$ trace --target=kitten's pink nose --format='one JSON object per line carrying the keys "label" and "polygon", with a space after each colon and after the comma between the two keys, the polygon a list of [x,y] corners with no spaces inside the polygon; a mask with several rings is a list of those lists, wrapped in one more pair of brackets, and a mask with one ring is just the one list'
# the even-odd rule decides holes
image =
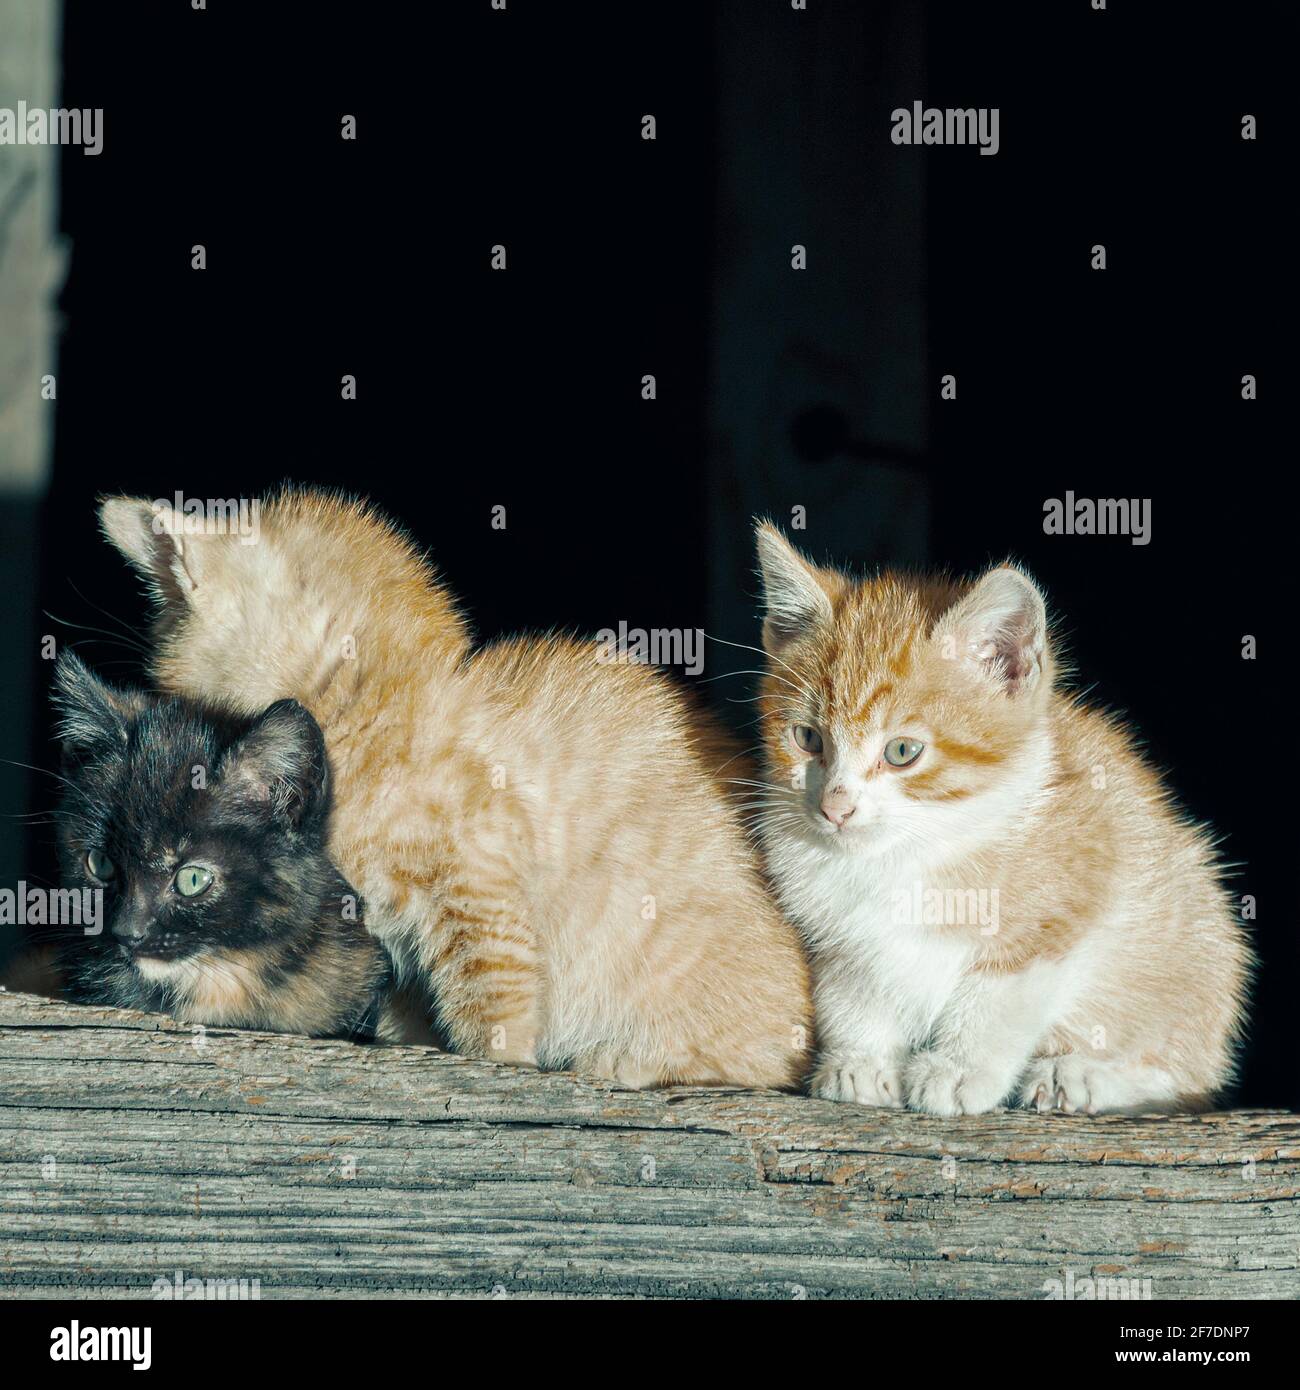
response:
{"label": "kitten's pink nose", "polygon": [[821,813],[838,828],[842,828],[843,824],[853,815],[856,808],[855,799],[840,785],[823,794],[820,805]]}

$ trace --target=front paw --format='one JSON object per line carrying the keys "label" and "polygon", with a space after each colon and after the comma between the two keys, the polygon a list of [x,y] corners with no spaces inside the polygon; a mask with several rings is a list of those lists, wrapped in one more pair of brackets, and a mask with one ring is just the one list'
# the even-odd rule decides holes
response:
{"label": "front paw", "polygon": [[462,1047],[455,1049],[468,1055],[482,1057],[492,1061],[533,1068],[538,1067],[537,1040],[535,1030],[501,1024],[492,1026],[486,1037],[486,1045]]}
{"label": "front paw", "polygon": [[611,1082],[628,1089],[646,1089],[664,1084],[664,1068],[660,1065],[613,1047],[604,1047],[574,1060],[573,1072],[601,1082]]}
{"label": "front paw", "polygon": [[1177,1088],[1169,1072],[1159,1067],[1120,1058],[1092,1057],[1085,1054],[1067,1053],[1035,1058],[1019,1082],[1019,1100],[1022,1105],[1043,1112],[1081,1113],[1161,1111],[1169,1108],[1176,1100]]}
{"label": "front paw", "polygon": [[903,1105],[903,1089],[900,1071],[896,1063],[880,1058],[858,1056],[854,1057],[826,1057],[821,1060],[812,1080],[810,1091],[815,1097],[881,1107],[898,1108]]}
{"label": "front paw", "polygon": [[999,1077],[974,1067],[964,1067],[942,1053],[935,1051],[923,1051],[914,1055],[906,1068],[905,1085],[908,1104],[912,1109],[947,1117],[983,1113],[997,1107],[1003,1098],[1006,1088]]}
{"label": "front paw", "polygon": [[[1089,1110],[1089,1097],[1080,1069],[1071,1065],[1070,1055],[1037,1057],[1030,1064],[1019,1084],[1019,1098],[1022,1106],[1045,1114],[1054,1110],[1071,1114],[1078,1109]],[[1081,1085],[1083,1094],[1078,1093]]]}

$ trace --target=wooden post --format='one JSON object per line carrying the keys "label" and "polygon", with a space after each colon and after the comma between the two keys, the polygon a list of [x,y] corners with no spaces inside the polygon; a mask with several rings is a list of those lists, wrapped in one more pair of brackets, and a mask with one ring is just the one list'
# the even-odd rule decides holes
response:
{"label": "wooden post", "polygon": [[[48,144],[0,143],[0,493],[39,494],[46,486],[52,445],[54,401],[42,399],[41,378],[55,371],[55,300],[64,278],[64,255],[57,239],[58,146]],[[32,5],[29,0],[0,0],[0,108],[17,112],[20,101],[30,110],[56,107],[59,82],[57,42],[62,10],[58,3]]]}
{"label": "wooden post", "polygon": [[[59,148],[48,144],[4,143],[0,145],[0,590],[10,617],[0,677],[0,808],[0,883],[12,886],[26,870],[25,823],[15,814],[29,808],[29,775],[22,765],[30,761],[33,668],[37,661],[36,603],[39,507],[50,475],[56,403],[41,380],[56,373],[56,301],[65,273],[65,256],[57,235]],[[35,4],[28,0],[0,0],[0,109],[17,114],[21,105],[48,110],[58,104],[59,78],[58,41],[62,17],[61,0]],[[16,928],[0,923],[0,968],[20,942]]]}

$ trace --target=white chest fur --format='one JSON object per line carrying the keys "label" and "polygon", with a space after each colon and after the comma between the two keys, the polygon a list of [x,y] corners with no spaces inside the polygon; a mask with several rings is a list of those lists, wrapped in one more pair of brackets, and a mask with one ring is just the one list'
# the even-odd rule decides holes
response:
{"label": "white chest fur", "polygon": [[[786,906],[802,927],[815,958],[833,965],[836,980],[822,1006],[825,1011],[849,1006],[852,996],[888,1001],[913,1047],[923,1041],[959,987],[977,949],[967,933],[953,933],[941,923],[925,921],[924,905],[918,918],[916,906],[933,890],[914,861],[863,861],[839,852],[816,856],[820,861],[809,876],[777,873]],[[805,852],[804,870],[810,869]]]}

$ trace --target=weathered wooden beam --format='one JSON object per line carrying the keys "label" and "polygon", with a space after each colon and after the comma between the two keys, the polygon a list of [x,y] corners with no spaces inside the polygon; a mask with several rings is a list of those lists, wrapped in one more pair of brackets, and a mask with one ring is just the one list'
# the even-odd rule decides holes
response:
{"label": "weathered wooden beam", "polygon": [[759,1092],[684,1090],[637,1092],[407,1047],[391,1048],[186,1027],[164,1018],[0,993],[0,1295],[141,1296],[160,1278],[259,1279],[261,1297],[323,1295],[1046,1297],[1069,1279],[1077,1298],[1089,1279],[1148,1280],[1154,1298],[1300,1296],[1300,1117],[1283,1112],[1238,1112],[1169,1120],[1002,1113],[953,1121]]}

